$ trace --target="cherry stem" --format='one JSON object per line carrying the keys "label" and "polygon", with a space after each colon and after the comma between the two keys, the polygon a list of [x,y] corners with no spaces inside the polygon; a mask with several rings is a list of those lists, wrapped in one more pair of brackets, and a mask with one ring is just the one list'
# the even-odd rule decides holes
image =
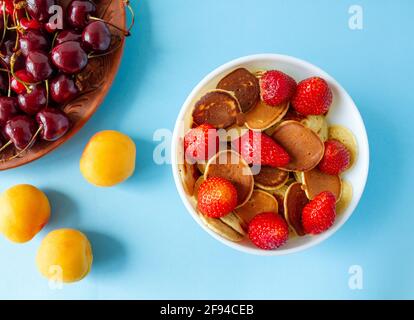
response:
{"label": "cherry stem", "polygon": [[48,107],[49,101],[49,83],[47,78],[45,81],[46,98],[46,107]]}
{"label": "cherry stem", "polygon": [[7,143],[0,148],[0,152],[1,152],[7,148],[8,146],[12,144],[12,142],[10,139]]}
{"label": "cherry stem", "polygon": [[2,161],[9,161],[14,159],[18,157],[28,150],[32,145],[39,134],[43,128],[43,125],[40,125],[39,127],[27,145],[21,150],[11,157],[4,160]]}

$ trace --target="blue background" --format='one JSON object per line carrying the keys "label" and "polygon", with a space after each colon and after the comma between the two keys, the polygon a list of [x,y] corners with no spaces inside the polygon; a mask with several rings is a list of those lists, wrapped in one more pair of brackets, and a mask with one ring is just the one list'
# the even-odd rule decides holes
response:
{"label": "blue background", "polygon": [[[413,58],[414,2],[409,0],[392,1],[220,0],[133,0],[138,21],[127,43],[124,59],[114,85],[100,109],[81,131],[70,141],[53,153],[24,167],[0,173],[0,188],[4,189],[18,183],[31,183],[45,190],[53,207],[52,219],[45,229],[28,244],[15,245],[0,237],[0,298],[99,298],[176,299],[183,298],[326,298],[414,298],[413,165],[412,122],[414,118]],[[342,229],[326,242],[305,252],[283,257],[265,257],[251,256],[225,247],[199,228],[185,209],[176,191],[170,165],[156,166],[152,160],[154,130],[161,128],[172,129],[180,107],[192,88],[212,69],[234,58],[255,53],[283,53],[307,60],[321,67],[337,79],[349,92],[359,107],[367,128],[371,149],[371,168],[366,191],[354,215]],[[50,231],[62,227],[74,227],[86,232],[93,245],[95,259],[91,274],[81,282],[65,286],[60,290],[50,290],[47,281],[39,275],[34,262],[36,251],[42,238]],[[124,184],[109,189],[100,189],[86,183],[79,172],[78,163],[83,148],[93,133],[105,129],[121,130],[135,139],[138,153],[136,174]],[[364,10],[364,30],[354,32],[348,28],[348,8],[353,4],[361,4]],[[364,290],[350,290],[348,286],[350,265],[359,265],[363,268]]]}

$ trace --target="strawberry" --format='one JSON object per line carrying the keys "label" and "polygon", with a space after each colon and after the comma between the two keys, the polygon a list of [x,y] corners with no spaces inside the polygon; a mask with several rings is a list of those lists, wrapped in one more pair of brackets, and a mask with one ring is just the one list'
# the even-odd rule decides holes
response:
{"label": "strawberry", "polygon": [[290,160],[289,154],[269,136],[263,133],[250,130],[241,137],[232,142],[233,148],[240,153],[247,163],[257,165],[264,165],[274,167],[282,167],[288,164]]}
{"label": "strawberry", "polygon": [[350,161],[351,157],[350,151],[340,142],[336,140],[327,140],[325,143],[325,150],[324,155],[319,165],[319,170],[330,175],[337,175],[341,173],[347,169],[350,165]]}
{"label": "strawberry", "polygon": [[299,83],[295,94],[291,102],[294,109],[299,113],[305,115],[318,115],[325,114],[329,109],[331,105],[332,101],[332,92],[327,82],[323,79],[319,77],[314,77],[303,80]]}
{"label": "strawberry", "polygon": [[210,124],[204,124],[192,129],[185,135],[184,140],[184,148],[186,156],[196,161],[207,160],[213,155],[217,153],[218,149],[219,142],[219,138],[217,134],[217,130]]}
{"label": "strawberry", "polygon": [[328,191],[324,191],[318,195],[303,208],[302,215],[302,222],[304,229],[307,234],[319,234],[325,231],[330,228],[333,224],[335,220],[336,214],[335,208],[336,200],[334,194]]}
{"label": "strawberry", "polygon": [[295,92],[297,85],[296,81],[293,78],[282,72],[277,70],[273,70],[265,72],[260,81],[260,88],[262,100],[267,104],[271,106],[276,106],[290,101]]}
{"label": "strawberry", "polygon": [[285,244],[288,239],[289,233],[289,229],[287,224],[283,218],[273,212],[265,212],[257,215],[253,218],[248,227],[248,235],[250,240],[258,247],[262,249],[269,250],[275,249]]}
{"label": "strawberry", "polygon": [[219,177],[211,177],[206,180],[200,185],[198,193],[198,208],[200,212],[206,216],[213,218],[219,218],[224,216],[228,214],[235,209],[237,202],[237,191],[235,187],[231,182],[226,179]]}

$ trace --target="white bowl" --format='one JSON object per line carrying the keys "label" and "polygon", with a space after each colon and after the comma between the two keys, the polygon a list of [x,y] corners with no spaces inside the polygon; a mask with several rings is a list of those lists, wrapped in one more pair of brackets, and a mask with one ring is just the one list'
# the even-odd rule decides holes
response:
{"label": "white bowl", "polygon": [[[360,114],[355,104],[349,95],[335,79],[319,68],[305,61],[285,55],[269,54],[260,54],[239,58],[221,66],[206,76],[193,90],[185,101],[177,118],[172,141],[172,167],[175,183],[180,196],[188,211],[201,227],[213,237],[228,246],[235,249],[252,254],[265,255],[282,255],[297,252],[311,247],[325,240],[335,233],[349,218],[355,209],[363,193],[367,178],[369,166],[369,148],[367,136],[364,124]],[[195,102],[208,91],[215,88],[219,80],[238,67],[244,67],[250,70],[263,70],[278,69],[292,76],[298,81],[313,76],[320,76],[328,82],[333,92],[333,103],[328,116],[328,124],[341,124],[353,132],[358,142],[359,152],[357,161],[353,167],[344,174],[344,179],[350,182],[353,188],[353,198],[347,209],[337,217],[334,225],[328,231],[316,236],[296,237],[288,240],[287,244],[276,250],[268,251],[257,248],[247,240],[240,243],[231,242],[212,231],[200,220],[196,211],[196,203],[194,199],[186,194],[183,188],[178,167],[180,149],[179,144],[184,134],[191,126],[191,115]]]}

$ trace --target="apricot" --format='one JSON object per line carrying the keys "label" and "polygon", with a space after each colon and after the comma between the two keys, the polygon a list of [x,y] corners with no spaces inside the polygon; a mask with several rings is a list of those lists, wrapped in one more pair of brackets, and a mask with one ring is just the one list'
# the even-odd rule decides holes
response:
{"label": "apricot", "polygon": [[66,283],[75,282],[84,278],[89,272],[91,268],[93,259],[92,250],[90,243],[86,236],[80,231],[72,229],[59,229],[51,232],[44,238],[38,250],[36,258],[37,267],[42,275],[49,279],[60,280]]}
{"label": "apricot", "polygon": [[3,192],[0,196],[0,232],[8,239],[13,242],[22,243],[29,241],[47,224],[50,216],[50,205],[47,197],[42,191],[31,185],[25,184],[20,184],[12,187]]}
{"label": "apricot", "polygon": [[130,177],[133,173],[135,169],[136,147],[132,139],[126,135],[116,131],[111,130],[107,130],[96,133],[90,140],[86,146],[80,160],[80,170],[85,179],[90,183],[97,186],[108,187],[121,183]]}

